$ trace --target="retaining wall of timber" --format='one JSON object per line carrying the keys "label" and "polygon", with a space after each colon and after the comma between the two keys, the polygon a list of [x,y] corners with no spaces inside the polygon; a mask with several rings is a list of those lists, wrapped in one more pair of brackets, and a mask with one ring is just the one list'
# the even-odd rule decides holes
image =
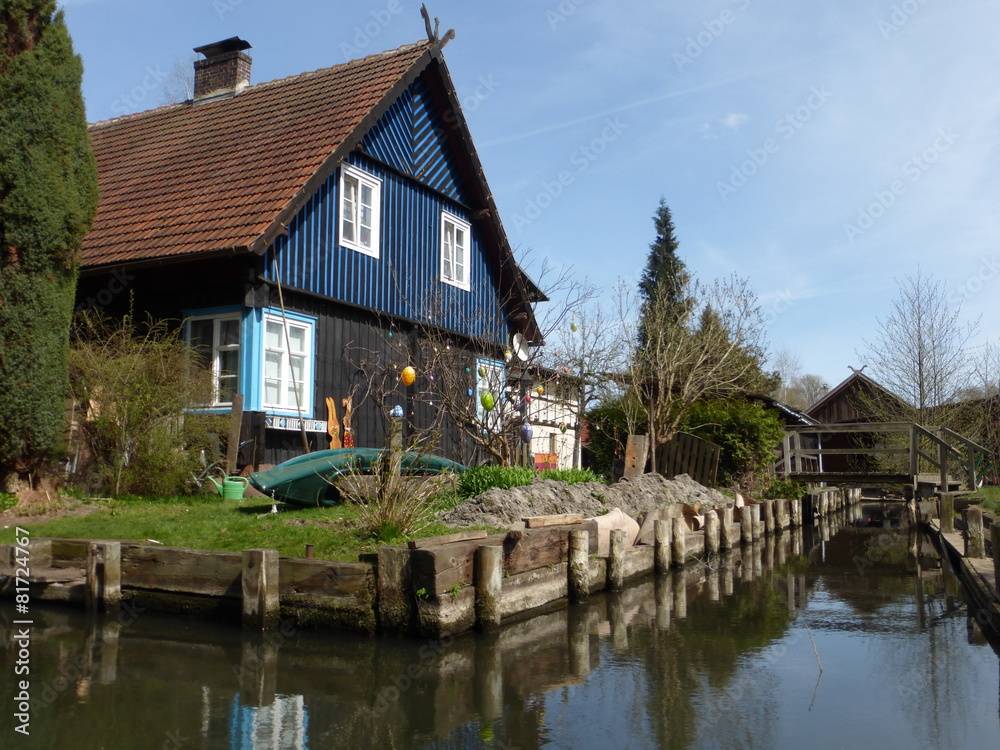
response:
{"label": "retaining wall of timber", "polygon": [[31,600],[71,602],[95,610],[114,611],[126,600],[149,610],[214,616],[262,631],[287,620],[302,625],[372,632],[416,633],[436,639],[473,629],[496,630],[499,625],[588,597],[592,592],[621,589],[625,583],[721,553],[814,521],[859,503],[861,490],[850,488],[819,488],[798,499],[760,501],[751,505],[704,511],[702,528],[694,532],[682,514],[655,520],[653,543],[628,546],[625,531],[611,531],[609,554],[598,556],[598,524],[592,520],[521,529],[490,537],[484,532],[467,532],[410,542],[407,547],[385,546],[358,562],[279,557],[275,550],[253,549],[240,553],[193,550],[120,541],[73,539],[32,539],[26,547],[0,545],[0,595],[14,595],[18,580],[28,580]]}
{"label": "retaining wall of timber", "polygon": [[997,588],[1000,581],[1000,517],[975,505],[964,508],[959,516],[955,512],[955,497],[949,493],[941,496],[937,509],[936,518],[926,517],[922,519],[935,535],[943,554],[948,557],[954,569],[965,585],[974,605],[975,617],[981,628],[987,631],[995,638],[1000,638],[1000,593]]}

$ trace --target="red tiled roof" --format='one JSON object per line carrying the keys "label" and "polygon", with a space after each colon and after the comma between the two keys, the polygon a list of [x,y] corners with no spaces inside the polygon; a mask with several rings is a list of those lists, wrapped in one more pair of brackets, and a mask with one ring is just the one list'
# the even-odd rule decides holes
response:
{"label": "red tiled roof", "polygon": [[204,104],[182,103],[91,125],[90,134],[98,165],[101,202],[92,228],[83,242],[83,267],[233,249],[247,249],[277,221],[280,214],[393,88],[418,72],[430,58],[422,59],[435,45],[422,42],[337,66],[249,87],[233,98]]}

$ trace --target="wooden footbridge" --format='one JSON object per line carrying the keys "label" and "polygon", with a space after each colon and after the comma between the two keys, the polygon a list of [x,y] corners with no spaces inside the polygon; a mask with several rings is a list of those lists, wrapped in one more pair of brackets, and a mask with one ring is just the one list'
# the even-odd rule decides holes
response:
{"label": "wooden footbridge", "polygon": [[[814,483],[841,484],[892,484],[908,486],[918,495],[928,496],[937,492],[971,491],[979,486],[978,466],[986,452],[985,448],[945,427],[925,427],[912,423],[837,423],[785,427],[782,457],[777,470],[789,479]],[[866,465],[878,465],[880,469],[865,469]]]}

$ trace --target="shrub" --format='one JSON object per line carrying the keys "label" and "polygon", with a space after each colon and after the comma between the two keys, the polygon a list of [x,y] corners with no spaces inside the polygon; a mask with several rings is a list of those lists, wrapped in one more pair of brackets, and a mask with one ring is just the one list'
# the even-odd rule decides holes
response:
{"label": "shrub", "polygon": [[645,420],[641,416],[641,404],[630,394],[618,398],[607,400],[587,412],[586,419],[588,426],[589,438],[585,447],[586,462],[591,465],[596,473],[605,477],[613,477],[616,462],[623,459],[626,442],[630,432],[641,433],[646,432]]}
{"label": "shrub", "polygon": [[91,313],[81,313],[75,321],[70,360],[70,392],[78,408],[77,419],[91,458],[85,476],[89,488],[114,494],[170,494],[182,491],[198,463],[203,450],[215,455],[219,449],[217,435],[223,431],[227,417],[188,412],[188,408],[211,401],[211,380],[207,372],[193,367],[178,329],[171,330],[165,321],[148,321],[140,326],[129,316],[114,322]]}
{"label": "shrub", "polygon": [[568,469],[551,469],[541,472],[541,478],[548,479],[573,484],[588,482],[603,482],[603,480],[596,475],[589,469],[583,469],[572,468]]}
{"label": "shrub", "polygon": [[768,464],[774,460],[774,450],[781,442],[784,432],[780,419],[773,413],[766,410],[760,403],[736,400],[720,401],[696,403],[685,416],[682,428],[688,432],[720,446],[719,484],[734,484],[753,494],[758,490],[764,478]]}
{"label": "shrub", "polygon": [[781,478],[776,478],[765,485],[762,495],[763,499],[793,499],[801,497],[806,490],[806,486],[798,482],[792,480]]}
{"label": "shrub", "polygon": [[460,475],[458,493],[462,499],[476,496],[492,488],[508,489],[519,486],[529,485],[534,481],[536,474],[534,470],[528,467],[487,465],[472,468]]}

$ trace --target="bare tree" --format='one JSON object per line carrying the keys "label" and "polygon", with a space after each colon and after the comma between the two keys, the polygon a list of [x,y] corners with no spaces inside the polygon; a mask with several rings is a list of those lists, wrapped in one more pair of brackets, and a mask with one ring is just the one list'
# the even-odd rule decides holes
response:
{"label": "bare tree", "polygon": [[797,400],[787,401],[788,404],[800,409],[807,409],[822,398],[831,389],[821,376],[807,373],[796,378],[793,385],[793,391]]}
{"label": "bare tree", "polygon": [[767,379],[760,368],[765,356],[765,318],[747,281],[736,277],[706,285],[690,279],[685,283],[684,298],[690,300],[681,312],[669,297],[654,299],[645,306],[646,345],[636,350],[630,366],[632,382],[643,398],[654,454],[658,447],[672,438],[687,411],[696,401],[706,398],[725,398],[746,390],[757,390]]}
{"label": "bare tree", "polygon": [[[596,403],[612,395],[620,394],[622,389],[620,374],[626,371],[631,340],[623,325],[621,318],[609,313],[604,302],[595,295],[588,302],[577,307],[552,335],[553,342],[546,346],[541,355],[540,362],[547,372],[553,373],[557,379],[561,372],[566,376],[562,379],[574,392],[572,397],[564,400],[572,412],[577,425],[582,425],[586,414]],[[582,441],[582,429],[576,429],[574,437],[573,463],[575,467],[581,467]]]}
{"label": "bare tree", "polygon": [[[533,303],[534,333],[500,343],[496,311],[481,311],[475,319],[463,320],[455,327],[467,333],[442,328],[440,322],[454,317],[445,297],[431,295],[418,301],[409,300],[411,323],[385,322],[383,340],[363,346],[351,343],[344,354],[355,373],[357,406],[370,399],[384,418],[395,405],[403,406],[408,444],[440,449],[443,441],[452,440],[451,451],[469,465],[487,459],[505,465],[517,464],[525,455],[522,445],[531,432],[529,406],[534,388],[552,386],[561,372],[548,370],[542,361],[542,345],[558,328],[571,326],[572,310],[583,308],[595,293],[593,288],[574,279],[570,269],[541,265],[535,272],[539,287],[546,292]],[[404,386],[403,372],[412,367],[413,383]],[[497,300],[502,312],[512,300]],[[541,302],[548,302],[543,315],[536,309]]]}
{"label": "bare tree", "polygon": [[923,424],[931,418],[931,411],[935,410],[934,419],[947,424],[946,410],[955,404],[960,394],[970,383],[970,342],[978,330],[978,322],[964,323],[960,320],[961,306],[950,306],[944,283],[922,273],[918,267],[917,275],[898,280],[899,297],[893,301],[888,317],[877,320],[873,339],[863,339],[866,351],[865,358],[871,378],[906,401],[905,413],[875,415],[887,419],[902,419]]}
{"label": "bare tree", "polygon": [[782,348],[772,359],[772,366],[780,378],[780,386],[772,393],[773,397],[786,404],[791,404],[789,392],[794,387],[795,381],[800,375],[802,367],[801,359],[786,348]]}

